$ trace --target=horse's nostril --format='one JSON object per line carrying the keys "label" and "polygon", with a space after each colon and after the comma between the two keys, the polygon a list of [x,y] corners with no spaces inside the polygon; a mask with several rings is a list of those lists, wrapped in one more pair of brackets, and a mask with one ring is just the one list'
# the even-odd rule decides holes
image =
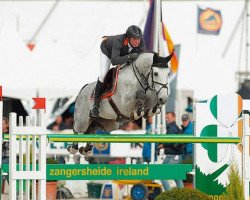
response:
{"label": "horse's nostril", "polygon": [[162,102],[164,100],[161,98],[159,98],[159,101]]}

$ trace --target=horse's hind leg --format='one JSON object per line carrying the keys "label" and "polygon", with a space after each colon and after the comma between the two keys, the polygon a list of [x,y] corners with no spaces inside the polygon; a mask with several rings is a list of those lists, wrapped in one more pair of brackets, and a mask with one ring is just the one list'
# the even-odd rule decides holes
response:
{"label": "horse's hind leg", "polygon": [[[90,124],[88,128],[84,134],[95,134],[96,129],[97,130],[101,130],[100,129],[102,125],[97,122],[97,120],[93,120]],[[93,153],[92,148],[93,150],[93,145],[94,144],[87,142],[86,146],[83,146],[79,148],[79,153],[81,153],[83,155],[89,155]]]}
{"label": "horse's hind leg", "polygon": [[[90,125],[87,130],[84,134],[93,134],[96,132],[94,131],[101,130],[106,132],[110,132],[117,129],[119,124],[114,120],[108,120],[99,118],[98,120],[94,120]],[[87,155],[92,154],[93,144],[91,143],[87,143],[85,147],[80,147],[79,149],[79,153],[81,153],[83,155]]]}
{"label": "horse's hind leg", "polygon": [[[75,123],[75,120],[74,123],[73,129],[74,135],[79,135],[77,134],[81,133],[75,130],[82,130],[84,133],[85,135],[85,131],[83,130],[86,130],[85,126],[86,127],[90,127],[92,123],[92,120],[91,119],[87,121],[86,120],[80,124],[81,126],[79,127],[79,124]],[[78,144],[77,142],[73,142],[73,144],[68,146],[67,149],[70,154],[74,154],[77,153],[79,149]],[[90,128],[87,128],[88,129]]]}

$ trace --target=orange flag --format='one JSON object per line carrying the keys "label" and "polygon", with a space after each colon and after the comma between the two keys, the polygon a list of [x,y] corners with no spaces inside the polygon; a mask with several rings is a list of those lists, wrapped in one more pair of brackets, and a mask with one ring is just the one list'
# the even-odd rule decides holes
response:
{"label": "orange flag", "polygon": [[[163,23],[163,31],[164,39],[166,40],[169,53],[171,54],[174,50],[174,44],[169,34],[165,25]],[[178,60],[176,55],[174,52],[174,54],[170,62],[171,62],[171,67],[172,71],[176,73],[178,69]]]}
{"label": "orange flag", "polygon": [[31,109],[45,109],[46,111],[46,98],[31,98],[34,100],[35,104],[33,108]]}

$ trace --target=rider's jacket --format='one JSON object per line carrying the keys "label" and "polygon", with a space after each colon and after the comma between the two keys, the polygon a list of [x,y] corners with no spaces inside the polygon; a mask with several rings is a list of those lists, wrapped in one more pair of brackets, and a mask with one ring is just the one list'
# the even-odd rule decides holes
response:
{"label": "rider's jacket", "polygon": [[138,47],[131,49],[133,50],[129,52],[129,38],[126,37],[126,34],[120,34],[122,35],[110,36],[105,36],[103,41],[101,44],[101,50],[111,61],[112,65],[116,65],[123,64],[129,61],[128,56],[126,56],[130,53],[139,53],[146,50],[144,39],[142,38]]}

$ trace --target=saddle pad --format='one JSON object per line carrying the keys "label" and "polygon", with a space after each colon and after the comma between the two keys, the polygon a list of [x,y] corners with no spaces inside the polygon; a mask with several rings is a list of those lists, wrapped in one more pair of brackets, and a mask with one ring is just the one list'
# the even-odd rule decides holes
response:
{"label": "saddle pad", "polygon": [[[118,78],[118,76],[120,68],[118,65],[117,67],[113,68],[110,69],[107,74],[104,80],[103,86],[103,90],[101,95],[101,99],[104,99],[112,96],[114,93],[116,89]],[[95,95],[95,88],[94,88],[91,94],[90,99],[93,100]]]}

